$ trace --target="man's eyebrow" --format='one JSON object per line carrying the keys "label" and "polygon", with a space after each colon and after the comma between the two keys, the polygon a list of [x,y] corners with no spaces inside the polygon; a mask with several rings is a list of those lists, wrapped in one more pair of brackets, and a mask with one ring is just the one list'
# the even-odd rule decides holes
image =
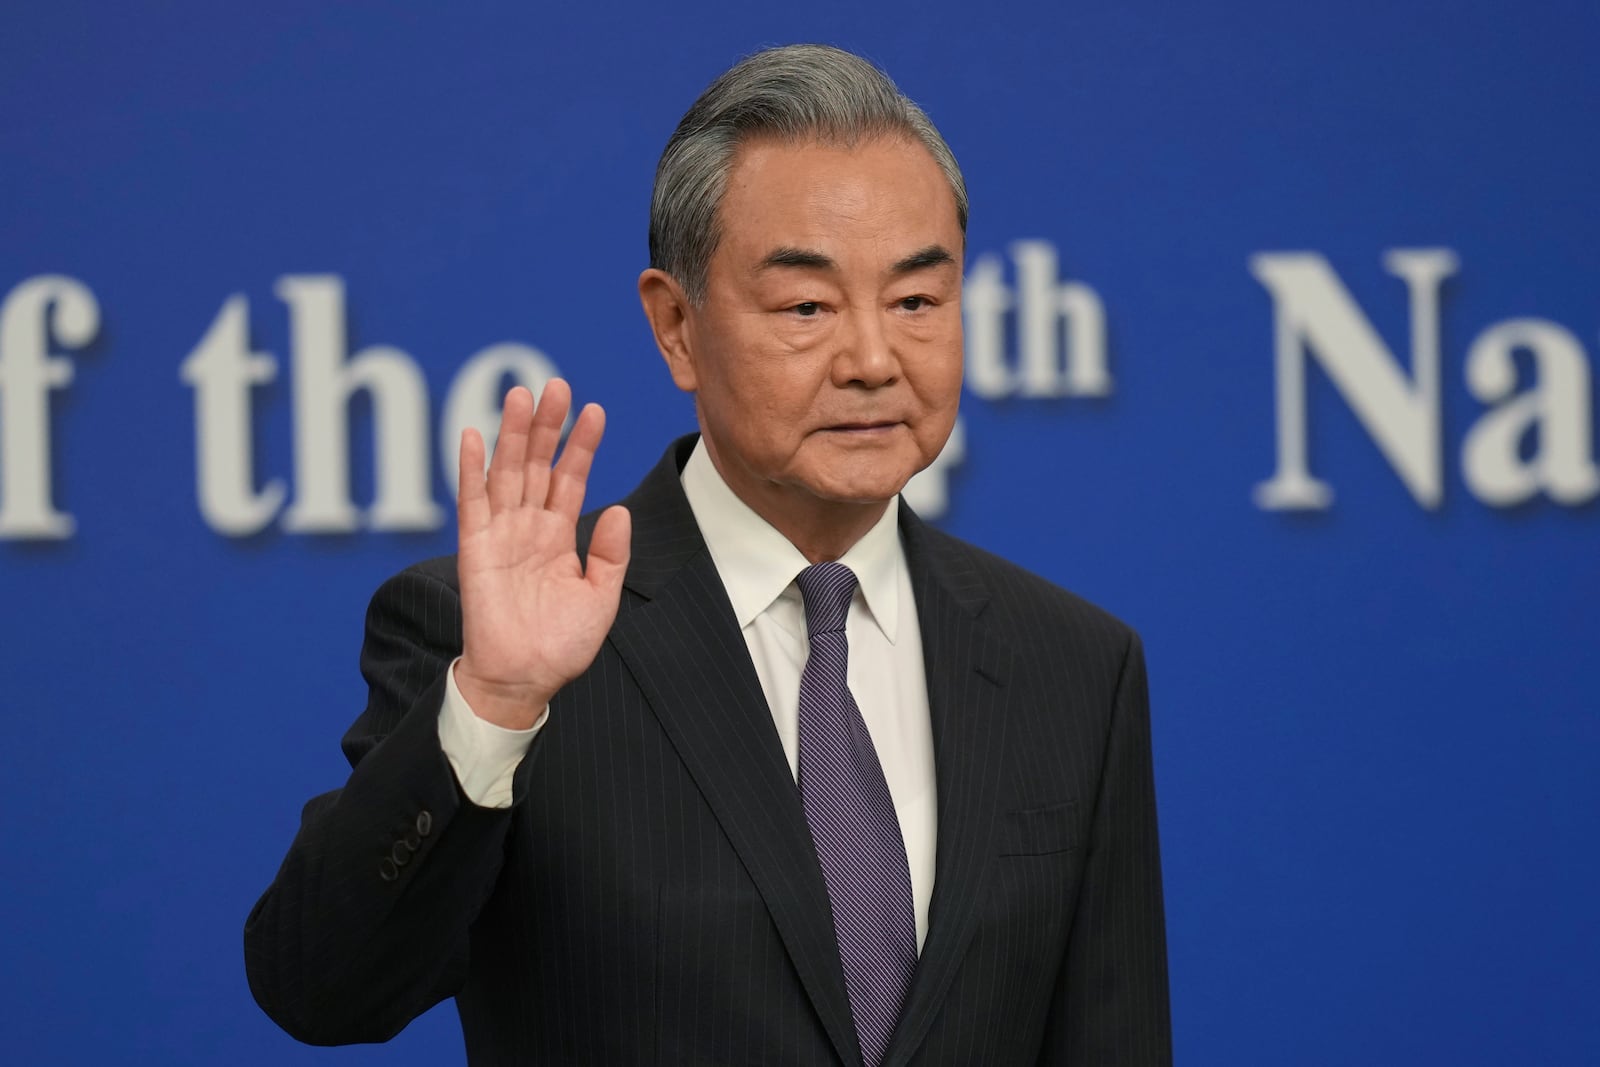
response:
{"label": "man's eyebrow", "polygon": [[[790,268],[821,270],[836,270],[838,265],[834,259],[823,252],[791,246],[779,246],[762,259],[757,269]],[[914,252],[891,265],[890,273],[897,276],[914,272],[922,269],[954,263],[956,258],[941,245],[930,245]]]}
{"label": "man's eyebrow", "polygon": [[826,270],[836,269],[837,265],[832,258],[821,252],[789,246],[781,246],[767,255],[758,266],[758,270],[779,267]]}
{"label": "man's eyebrow", "polygon": [[890,270],[893,275],[902,275],[930,267],[938,266],[955,262],[954,256],[946,249],[939,245],[931,245],[917,251],[895,263]]}

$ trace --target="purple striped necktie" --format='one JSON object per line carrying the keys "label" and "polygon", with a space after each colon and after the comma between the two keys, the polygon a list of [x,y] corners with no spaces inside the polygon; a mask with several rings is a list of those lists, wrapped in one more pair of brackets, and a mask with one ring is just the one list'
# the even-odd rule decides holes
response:
{"label": "purple striped necktie", "polygon": [[844,622],[858,579],[848,567],[835,561],[808,566],[796,579],[804,600],[810,649],[801,677],[799,696],[799,783],[803,808],[825,880],[850,1006],[865,1066],[880,1065],[896,1025],[917,961],[914,908],[906,853],[895,809],[868,730],[847,684],[848,646]]}

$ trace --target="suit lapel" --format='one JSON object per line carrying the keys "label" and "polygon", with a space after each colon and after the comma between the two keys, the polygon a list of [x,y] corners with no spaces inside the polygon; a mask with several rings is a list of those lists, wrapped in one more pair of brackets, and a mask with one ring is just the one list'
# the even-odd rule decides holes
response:
{"label": "suit lapel", "polygon": [[963,558],[947,550],[904,505],[902,525],[922,636],[935,755],[938,802],[938,830],[935,884],[930,906],[929,933],[885,1063],[902,1065],[910,1060],[938,1012],[974,932],[984,882],[993,863],[993,833],[1003,767],[1007,678],[1011,663],[1011,649],[991,636],[982,618],[988,595]]}
{"label": "suit lapel", "polygon": [[843,1063],[859,1064],[859,1053],[833,934],[828,901],[796,788],[742,634],[678,480],[678,471],[694,441],[679,441],[627,502],[634,518],[634,544],[627,585],[641,600],[621,612],[610,637],[765,901],[800,978]]}

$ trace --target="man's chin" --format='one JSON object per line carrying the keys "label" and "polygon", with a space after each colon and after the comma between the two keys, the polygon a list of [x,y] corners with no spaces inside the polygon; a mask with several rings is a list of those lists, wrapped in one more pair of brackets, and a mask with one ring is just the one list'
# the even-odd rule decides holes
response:
{"label": "man's chin", "polygon": [[847,505],[881,505],[897,496],[909,480],[911,474],[864,478],[832,479],[810,485],[811,493],[821,500],[832,504]]}

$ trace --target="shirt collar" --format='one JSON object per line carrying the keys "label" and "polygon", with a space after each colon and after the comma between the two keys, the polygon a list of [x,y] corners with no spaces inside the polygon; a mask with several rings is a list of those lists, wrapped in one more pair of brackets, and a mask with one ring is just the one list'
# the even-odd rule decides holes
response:
{"label": "shirt collar", "polygon": [[[793,585],[795,577],[810,564],[798,549],[737,496],[724,481],[700,440],[682,471],[681,481],[692,511],[729,596],[740,628],[745,628]],[[907,567],[897,527],[899,499],[893,497],[880,520],[839,559],[855,573],[870,616],[892,645],[898,633],[900,577]]]}

